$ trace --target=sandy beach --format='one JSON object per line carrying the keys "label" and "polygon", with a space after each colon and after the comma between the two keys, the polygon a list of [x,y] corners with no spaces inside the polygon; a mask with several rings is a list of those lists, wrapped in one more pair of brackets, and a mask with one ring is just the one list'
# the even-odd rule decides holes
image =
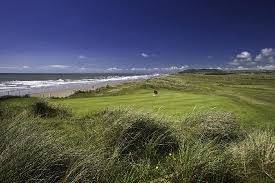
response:
{"label": "sandy beach", "polygon": [[[159,76],[159,74],[147,75],[137,75],[115,76],[117,75],[111,76],[101,76],[101,78],[93,78],[94,76],[92,75],[88,77],[84,75],[47,75],[49,74],[41,75],[37,75],[23,75],[20,77],[26,77],[22,80],[18,80],[12,79],[6,81],[2,79],[3,81],[0,80],[0,96],[20,96],[29,95],[35,97],[40,97],[44,98],[53,97],[67,97],[73,94],[74,92],[79,90],[84,91],[94,90],[98,88],[103,87],[107,85],[115,85],[123,83],[144,80],[153,77]],[[34,80],[33,77],[37,77]]]}
{"label": "sandy beach", "polygon": [[118,85],[123,83],[132,82],[136,82],[144,80],[145,79],[134,79],[130,80],[122,80],[110,81],[95,83],[82,85],[82,86],[77,88],[63,89],[58,89],[50,91],[44,92],[34,93],[30,94],[30,96],[35,97],[45,98],[56,97],[60,98],[67,97],[73,94],[77,91],[79,90],[84,91],[94,90],[98,88],[104,87],[107,85],[113,86]]}

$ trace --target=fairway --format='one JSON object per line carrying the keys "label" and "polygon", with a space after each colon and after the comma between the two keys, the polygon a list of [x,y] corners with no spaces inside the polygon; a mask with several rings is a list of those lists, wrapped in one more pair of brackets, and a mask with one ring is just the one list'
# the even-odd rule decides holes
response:
{"label": "fairway", "polygon": [[175,118],[180,118],[190,114],[191,113],[213,111],[231,112],[235,114],[238,119],[245,125],[252,126],[272,126],[272,122],[275,118],[275,115],[270,110],[274,109],[264,105],[256,104],[250,104],[242,100],[235,100],[229,97],[213,95],[199,94],[195,94],[187,92],[178,91],[163,89],[159,90],[159,95],[154,96],[152,90],[146,90],[139,90],[133,93],[114,96],[102,96],[82,98],[77,98],[57,100],[53,100],[52,102],[67,106],[72,109],[75,114],[79,115],[83,115],[91,113],[107,107],[129,107],[151,112],[152,111],[160,115],[169,115]]}

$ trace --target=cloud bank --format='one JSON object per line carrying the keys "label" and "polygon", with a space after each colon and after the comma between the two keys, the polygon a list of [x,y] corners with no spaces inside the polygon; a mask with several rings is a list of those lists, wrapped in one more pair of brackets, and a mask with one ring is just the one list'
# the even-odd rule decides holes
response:
{"label": "cloud bank", "polygon": [[129,72],[166,72],[181,71],[189,68],[189,66],[188,65],[185,65],[181,66],[176,66],[164,67],[158,68],[160,67],[146,67],[148,68],[144,67],[135,67],[128,69],[123,69],[115,67],[110,68],[106,69],[106,71],[110,71],[114,72],[118,71]]}
{"label": "cloud bank", "polygon": [[49,65],[46,67],[52,68],[63,69],[67,68],[71,68],[73,66],[65,65],[60,65],[56,64],[58,65]]}
{"label": "cloud bank", "polygon": [[106,69],[106,71],[119,71],[124,70],[116,67],[113,67],[111,68]]}
{"label": "cloud bank", "polygon": [[228,63],[236,69],[255,69],[270,70],[274,70],[275,66],[275,49],[271,48],[265,48],[261,50],[260,51],[254,58],[253,56],[250,52],[246,51],[244,51],[236,55],[232,61]]}

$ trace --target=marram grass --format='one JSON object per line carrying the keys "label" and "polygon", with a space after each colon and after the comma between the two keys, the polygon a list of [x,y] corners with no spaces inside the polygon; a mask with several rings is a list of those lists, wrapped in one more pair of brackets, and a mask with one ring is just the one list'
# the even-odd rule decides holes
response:
{"label": "marram grass", "polygon": [[118,108],[114,109],[106,109],[86,116],[82,118],[72,116],[67,118],[53,117],[47,118],[28,113],[28,108],[23,114],[1,118],[0,133],[1,142],[0,153],[0,182],[107,182],[243,182],[273,182],[275,175],[275,147],[271,139],[272,135],[270,131],[258,131],[248,132],[241,129],[233,116],[228,113],[218,113],[212,112],[201,114],[192,114],[179,121],[170,121],[174,118],[164,118],[148,113],[143,113],[128,109]]}

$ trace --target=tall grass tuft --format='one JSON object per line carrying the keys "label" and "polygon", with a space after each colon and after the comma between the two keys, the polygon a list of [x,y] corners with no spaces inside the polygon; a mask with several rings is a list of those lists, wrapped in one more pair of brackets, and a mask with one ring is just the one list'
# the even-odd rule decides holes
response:
{"label": "tall grass tuft", "polygon": [[2,105],[0,105],[0,120],[6,119],[7,118],[9,114],[9,110],[7,109],[10,109],[6,106]]}
{"label": "tall grass tuft", "polygon": [[169,123],[161,119],[157,119],[147,114],[143,114],[127,110],[115,109],[109,109],[101,112],[97,114],[97,120],[102,121],[103,124],[105,124],[102,134],[102,140],[108,146],[105,148],[111,148],[111,151],[117,151],[119,157],[130,157],[134,160],[146,158],[153,160],[167,155],[170,153],[177,152],[179,148],[179,140],[174,133],[175,131],[172,127],[168,125]]}
{"label": "tall grass tuft", "polygon": [[118,108],[120,109],[107,109],[82,118],[36,117],[29,115],[20,115],[0,122],[0,182],[101,182],[105,183],[114,182],[169,182],[173,183],[184,182],[270,182],[274,181],[275,159],[275,146],[271,139],[272,134],[264,131],[258,132],[245,132],[237,125],[234,117],[227,113],[210,113],[186,118],[183,122],[160,118],[148,113],[142,113],[131,110]]}
{"label": "tall grass tuft", "polygon": [[45,100],[40,100],[35,103],[34,103],[32,107],[32,111],[35,116],[38,116],[43,118],[47,118],[60,117],[60,118],[69,117],[73,115],[69,109],[62,106],[54,105],[55,104],[50,104]]}
{"label": "tall grass tuft", "polygon": [[196,114],[189,117],[184,120],[182,124],[182,129],[190,132],[188,133],[202,141],[209,141],[213,140],[218,143],[224,143],[237,142],[242,140],[245,138],[246,134],[244,130],[242,130],[235,117],[232,113],[222,112],[208,112],[206,113]]}
{"label": "tall grass tuft", "polygon": [[1,145],[0,160],[1,167],[0,168],[0,182],[61,182],[70,164],[70,159],[68,155],[64,152],[64,148],[62,146],[58,146],[58,139],[55,139],[53,135],[41,129],[36,125],[38,118],[34,119],[26,119],[22,116],[18,116],[13,122],[11,122],[4,132],[0,135],[5,137],[5,138]]}
{"label": "tall grass tuft", "polygon": [[272,131],[255,131],[250,134],[246,139],[239,143],[233,145],[227,150],[231,155],[231,162],[236,168],[234,173],[242,178],[248,182],[275,182],[275,145],[272,139]]}

